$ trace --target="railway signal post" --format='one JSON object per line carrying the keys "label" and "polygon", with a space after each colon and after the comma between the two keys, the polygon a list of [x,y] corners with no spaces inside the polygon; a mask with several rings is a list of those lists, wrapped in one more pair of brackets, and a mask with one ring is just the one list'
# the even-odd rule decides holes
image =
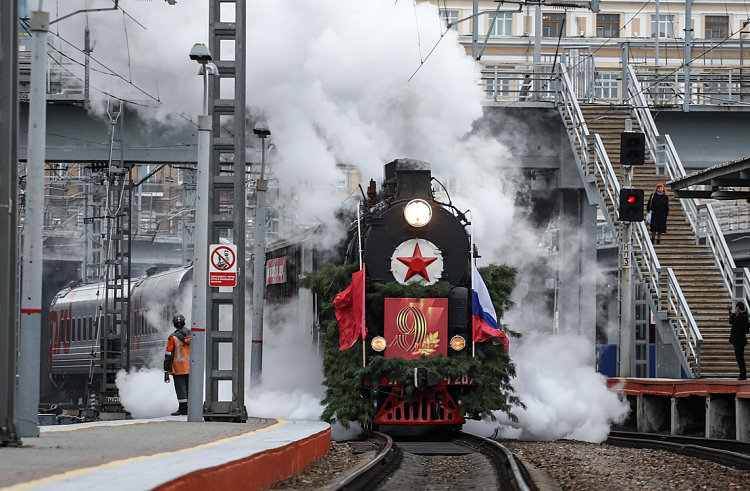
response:
{"label": "railway signal post", "polygon": [[634,158],[632,154],[633,149],[625,135],[632,134],[632,120],[627,119],[621,145],[620,159],[623,184],[620,190],[620,199],[619,218],[621,231],[620,268],[621,287],[620,292],[620,328],[618,344],[618,377],[628,377],[632,375],[634,360],[633,348],[635,344],[634,313],[634,290],[632,282],[632,223],[643,220],[643,191],[631,189],[633,176],[633,166],[643,162],[643,158]]}

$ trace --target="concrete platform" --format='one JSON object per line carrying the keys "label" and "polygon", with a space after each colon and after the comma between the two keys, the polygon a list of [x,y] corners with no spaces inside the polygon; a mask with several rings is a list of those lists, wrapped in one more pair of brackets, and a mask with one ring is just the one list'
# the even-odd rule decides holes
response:
{"label": "concrete platform", "polygon": [[627,426],[636,426],[638,431],[651,433],[668,432],[673,435],[699,434],[709,438],[732,439],[746,441],[750,441],[750,381],[741,381],[698,379],[681,379],[612,378],[607,381],[608,388],[626,396],[631,404],[631,412]]}
{"label": "concrete platform", "polygon": [[119,490],[145,490],[178,491],[216,489],[260,490],[269,488],[276,482],[304,470],[311,462],[324,455],[330,447],[330,425],[321,421],[281,420],[250,418],[245,424],[208,422],[188,423],[183,416],[149,420],[112,421],[74,425],[42,426],[40,438],[25,438],[21,447],[0,448],[0,490],[77,491],[102,487]]}

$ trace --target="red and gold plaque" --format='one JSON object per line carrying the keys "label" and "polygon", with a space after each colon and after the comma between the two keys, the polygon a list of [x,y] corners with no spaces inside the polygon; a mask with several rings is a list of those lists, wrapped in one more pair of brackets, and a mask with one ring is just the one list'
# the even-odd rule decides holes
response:
{"label": "red and gold plaque", "polygon": [[388,358],[399,357],[408,359],[439,354],[447,355],[447,349],[449,344],[448,335],[448,298],[385,298],[385,317],[384,334],[387,344],[384,355]]}

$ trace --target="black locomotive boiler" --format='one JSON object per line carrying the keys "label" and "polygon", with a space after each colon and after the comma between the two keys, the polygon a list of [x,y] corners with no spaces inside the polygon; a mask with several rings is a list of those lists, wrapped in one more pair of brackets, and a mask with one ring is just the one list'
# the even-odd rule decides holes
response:
{"label": "black locomotive boiler", "polygon": [[364,344],[360,341],[352,348],[342,351],[338,339],[341,320],[324,321],[328,331],[324,371],[328,388],[323,419],[340,421],[345,424],[356,419],[364,426],[397,425],[440,425],[458,429],[469,418],[491,417],[494,410],[509,411],[509,403],[515,402],[509,382],[514,370],[505,349],[492,343],[472,344],[472,252],[467,218],[445,198],[441,201],[432,187],[433,181],[429,163],[408,159],[399,159],[385,165],[384,178],[379,192],[374,181],[370,182],[367,201],[363,201],[361,217],[351,228],[344,261],[357,270],[361,258],[365,272],[364,280],[367,335]]}

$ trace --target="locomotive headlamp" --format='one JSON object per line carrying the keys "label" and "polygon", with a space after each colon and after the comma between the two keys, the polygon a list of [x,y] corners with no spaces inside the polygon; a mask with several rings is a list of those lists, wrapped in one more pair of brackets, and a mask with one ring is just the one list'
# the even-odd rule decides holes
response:
{"label": "locomotive headlamp", "polygon": [[424,200],[420,199],[416,199],[409,202],[404,209],[404,217],[409,224],[414,227],[421,227],[425,226],[430,222],[432,215],[432,210],[430,205]]}
{"label": "locomotive headlamp", "polygon": [[466,344],[465,340],[462,336],[458,335],[456,335],[451,339],[450,344],[452,348],[456,351],[460,351],[464,348]]}
{"label": "locomotive headlamp", "polygon": [[378,337],[373,338],[371,342],[371,346],[374,350],[379,352],[383,351],[386,347],[387,344],[385,339],[380,336],[376,336]]}

